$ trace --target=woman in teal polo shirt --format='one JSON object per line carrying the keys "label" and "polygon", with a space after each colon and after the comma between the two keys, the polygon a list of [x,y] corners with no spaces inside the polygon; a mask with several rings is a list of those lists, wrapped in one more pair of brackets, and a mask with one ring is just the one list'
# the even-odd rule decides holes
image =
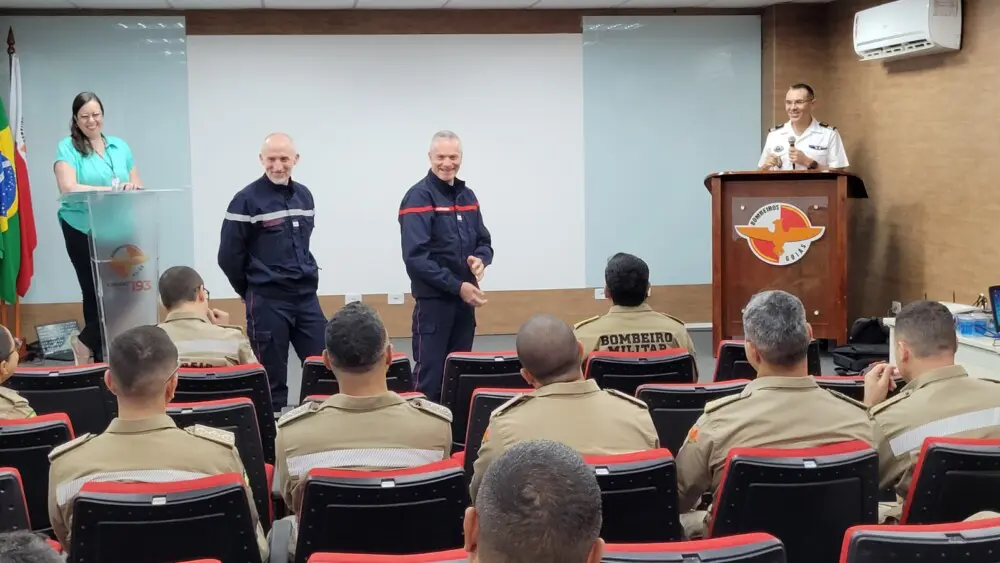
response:
{"label": "woman in teal polo shirt", "polygon": [[[103,134],[104,107],[97,95],[90,92],[82,92],[73,99],[70,135],[59,143],[54,165],[56,180],[61,194],[84,191],[104,191],[141,189],[141,181],[129,146],[120,138]],[[67,252],[75,270],[82,293],[85,326],[72,343],[77,364],[103,361],[103,347],[95,284],[90,257],[90,230],[85,203],[64,200],[57,213],[64,237]]]}

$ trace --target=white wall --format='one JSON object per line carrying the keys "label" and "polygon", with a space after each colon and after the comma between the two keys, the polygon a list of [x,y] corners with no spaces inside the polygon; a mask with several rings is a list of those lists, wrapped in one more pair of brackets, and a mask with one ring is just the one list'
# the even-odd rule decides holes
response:
{"label": "white wall", "polygon": [[410,286],[401,259],[397,214],[404,192],[428,171],[427,150],[432,133],[443,128],[456,131],[463,139],[466,154],[461,175],[477,193],[497,254],[484,282],[485,290],[572,288],[585,286],[582,49],[581,35],[272,36],[189,36],[187,45],[195,241],[194,262],[215,297],[236,296],[216,264],[221,220],[232,195],[263,173],[257,158],[262,138],[271,131],[285,131],[295,138],[302,158],[293,176],[312,190],[318,212],[311,247],[321,268],[320,294],[407,292]]}

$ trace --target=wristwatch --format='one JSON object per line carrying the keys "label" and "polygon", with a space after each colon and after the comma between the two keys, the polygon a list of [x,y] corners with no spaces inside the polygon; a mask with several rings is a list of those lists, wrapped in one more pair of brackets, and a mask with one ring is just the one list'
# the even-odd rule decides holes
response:
{"label": "wristwatch", "polygon": [[819,166],[817,161],[814,160],[809,164],[808,169],[813,170],[818,168]]}

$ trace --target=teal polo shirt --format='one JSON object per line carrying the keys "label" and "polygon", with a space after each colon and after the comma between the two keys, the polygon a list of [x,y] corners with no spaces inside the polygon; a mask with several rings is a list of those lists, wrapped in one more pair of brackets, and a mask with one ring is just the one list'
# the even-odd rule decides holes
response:
{"label": "teal polo shirt", "polygon": [[[132,152],[128,145],[120,138],[106,135],[107,149],[103,157],[93,152],[89,156],[84,156],[74,148],[71,137],[63,138],[58,145],[55,162],[64,161],[72,165],[76,172],[76,182],[82,185],[104,187],[111,186],[113,177],[117,177],[121,184],[129,181],[131,171],[134,165]],[[75,229],[84,233],[89,233],[90,229],[87,213],[87,205],[83,202],[62,200],[57,216]]]}

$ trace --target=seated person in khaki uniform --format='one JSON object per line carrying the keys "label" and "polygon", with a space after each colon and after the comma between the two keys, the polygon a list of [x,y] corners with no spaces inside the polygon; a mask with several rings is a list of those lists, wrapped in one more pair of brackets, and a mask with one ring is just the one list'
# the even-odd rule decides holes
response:
{"label": "seated person in khaki uniform", "polygon": [[516,339],[516,350],[522,365],[521,375],[536,390],[518,396],[497,408],[492,414],[475,463],[471,487],[473,502],[486,469],[503,451],[521,441],[540,439],[553,440],[564,443],[585,455],[614,455],[659,448],[659,442],[655,428],[645,403],[633,397],[612,389],[601,390],[594,381],[584,379],[579,360],[581,348],[570,327],[560,319],[545,314],[531,318],[520,327]]}
{"label": "seated person in khaki uniform", "polygon": [[182,367],[220,367],[258,363],[250,344],[241,327],[229,325],[229,313],[209,307],[209,294],[200,275],[192,267],[176,266],[168,269],[162,274],[158,282],[160,299],[167,312],[164,322],[158,325],[168,334],[176,346],[180,355]]}
{"label": "seated person in khaki uniform", "polygon": [[802,304],[794,295],[781,291],[766,291],[753,296],[744,310],[743,321],[747,359],[757,369],[758,377],[739,394],[710,402],[692,428],[676,457],[679,504],[685,531],[690,536],[704,535],[707,515],[704,511],[688,512],[697,507],[704,492],[717,492],[728,451],[735,447],[808,448],[859,439],[877,448],[878,440],[874,426],[863,404],[838,393],[820,388],[807,371],[807,350],[813,335]]}
{"label": "seated person in khaki uniform", "polygon": [[669,315],[655,311],[645,302],[650,292],[649,268],[643,260],[630,254],[618,253],[609,260],[605,270],[605,295],[612,300],[613,305],[607,314],[590,318],[576,324],[574,328],[577,339],[583,344],[583,357],[594,351],[631,352],[650,352],[682,347],[695,356],[695,347],[682,321]]}
{"label": "seated person in khaki uniform", "polygon": [[[899,502],[880,504],[880,520],[898,519],[902,511],[902,502],[908,494],[914,468],[924,440],[931,436],[985,439],[1000,439],[1000,384],[992,380],[970,377],[964,368],[955,364],[957,340],[953,316],[943,304],[929,301],[918,301],[905,306],[896,317],[895,358],[898,366],[883,364],[875,366],[865,374],[865,400],[883,436],[879,451],[881,487],[895,486]],[[897,373],[907,382],[900,393],[886,401],[887,394]]]}
{"label": "seated person in khaki uniform", "polygon": [[[105,384],[117,398],[118,415],[101,435],[85,434],[50,451],[48,510],[54,533],[65,551],[70,551],[74,499],[85,483],[97,481],[118,481],[159,483],[194,479],[228,473],[246,475],[231,432],[199,425],[180,430],[166,412],[167,405],[173,397],[177,384],[178,356],[176,348],[163,330],[154,326],[142,326],[123,332],[111,342],[109,349],[109,368],[104,377]],[[267,561],[268,548],[256,511],[251,491],[245,488],[256,531],[261,560]]]}
{"label": "seated person in khaki uniform", "polygon": [[578,453],[565,444],[546,440],[533,440],[514,445],[496,459],[485,473],[475,505],[467,508],[464,520],[465,549],[470,555],[469,560],[478,563],[504,563],[522,561],[537,563],[601,563],[605,543],[599,536],[602,525],[602,503],[601,492],[593,469],[586,464]]}
{"label": "seated person in khaki uniform", "polygon": [[18,419],[34,417],[36,413],[30,406],[27,400],[12,390],[1,386],[13,376],[18,365],[19,359],[18,346],[8,329],[0,324],[0,419]]}

